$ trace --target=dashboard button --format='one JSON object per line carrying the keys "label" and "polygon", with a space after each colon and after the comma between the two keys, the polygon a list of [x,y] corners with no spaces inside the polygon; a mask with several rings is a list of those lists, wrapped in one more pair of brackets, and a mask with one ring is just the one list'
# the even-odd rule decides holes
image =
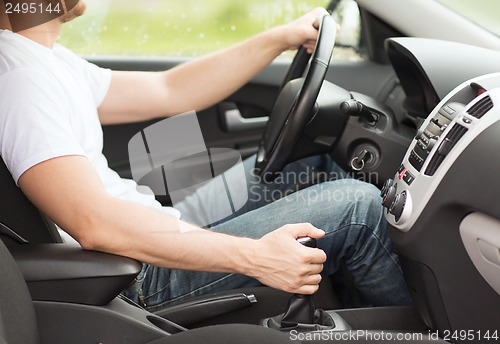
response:
{"label": "dashboard button", "polygon": [[430,152],[434,147],[437,142],[438,141],[434,138],[431,138],[428,143],[428,147],[427,147]]}
{"label": "dashboard button", "polygon": [[409,161],[413,167],[419,171],[420,171],[423,165],[424,161],[415,151],[412,151],[409,158]]}
{"label": "dashboard button", "polygon": [[415,179],[415,178],[410,172],[406,172],[404,176],[403,177],[404,182],[409,185],[411,185]]}
{"label": "dashboard button", "polygon": [[444,109],[445,112],[451,115],[453,115],[455,112],[455,110],[449,106],[445,106]]}

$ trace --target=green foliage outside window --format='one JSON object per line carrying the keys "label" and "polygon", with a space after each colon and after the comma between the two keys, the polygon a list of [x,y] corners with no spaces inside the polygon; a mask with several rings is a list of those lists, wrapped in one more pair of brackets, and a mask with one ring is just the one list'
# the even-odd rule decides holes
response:
{"label": "green foliage outside window", "polygon": [[198,56],[233,44],[264,30],[290,21],[318,6],[326,7],[330,0],[122,0],[87,0],[88,10],[84,16],[65,25],[59,42],[80,54],[91,55],[126,55],[149,56]]}

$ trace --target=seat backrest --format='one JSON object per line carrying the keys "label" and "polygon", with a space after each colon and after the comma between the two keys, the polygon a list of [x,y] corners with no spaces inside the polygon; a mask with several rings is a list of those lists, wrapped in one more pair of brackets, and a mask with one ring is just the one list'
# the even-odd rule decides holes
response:
{"label": "seat backrest", "polygon": [[17,265],[4,244],[0,240],[0,272],[1,276],[0,281],[0,343],[17,344],[35,344],[39,343],[39,336],[37,328],[37,322],[32,300],[26,284],[22,275]]}
{"label": "seat backrest", "polygon": [[7,245],[33,243],[33,244],[46,243],[56,243],[62,241],[60,236],[54,224],[45,217],[25,196],[21,190],[15,183],[9,171],[0,156],[0,237]]}

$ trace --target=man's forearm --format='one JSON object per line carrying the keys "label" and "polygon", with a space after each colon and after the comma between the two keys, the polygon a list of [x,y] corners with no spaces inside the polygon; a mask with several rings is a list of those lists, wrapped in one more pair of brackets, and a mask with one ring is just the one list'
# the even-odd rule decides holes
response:
{"label": "man's forearm", "polygon": [[48,160],[32,167],[20,177],[19,184],[22,190],[39,209],[76,239],[85,248],[130,257],[151,264],[168,268],[215,272],[241,273],[253,277],[270,286],[294,292],[314,293],[317,289],[323,262],[327,259],[323,251],[304,248],[296,242],[296,238],[306,236],[318,238],[325,234],[310,225],[289,225],[271,233],[258,240],[234,237],[204,230],[175,219],[162,212],[110,196],[103,187],[100,179],[87,158],[80,156],[65,156]]}
{"label": "man's forearm", "polygon": [[141,121],[157,117],[172,116],[189,111],[205,109],[225,99],[248,82],[285,50],[306,46],[310,52],[314,47],[317,36],[317,18],[327,12],[323,9],[317,9],[289,24],[275,28],[253,37],[239,44],[226,49],[186,63],[164,72],[151,73],[147,72],[114,72],[108,94],[99,109],[101,124],[112,124]]}
{"label": "man's forearm", "polygon": [[169,93],[169,115],[173,115],[190,110],[200,110],[210,106],[226,98],[244,85],[267,66],[284,51],[305,46],[310,53],[314,49],[317,38],[319,23],[319,17],[328,14],[324,9],[318,8],[291,23],[274,28],[251,38],[239,44],[197,60],[188,63],[163,73],[164,82]]}
{"label": "man's forearm", "polygon": [[316,292],[321,278],[322,265],[326,259],[325,253],[320,250],[304,248],[296,242],[297,238],[307,236],[318,238],[322,236],[324,232],[306,224],[289,225],[281,228],[258,240],[248,238],[231,236],[202,229],[175,219],[161,212],[142,207],[129,202],[113,199],[108,199],[95,210],[101,215],[95,217],[94,224],[77,231],[84,234],[84,239],[79,239],[85,248],[126,256],[160,267],[194,271],[235,273],[250,276],[269,286],[287,291],[308,294]]}
{"label": "man's forearm", "polygon": [[83,234],[78,239],[84,248],[99,251],[126,256],[157,266],[169,268],[210,272],[247,273],[249,264],[248,259],[256,240],[239,238],[213,232],[196,227],[167,215],[162,212],[140,206],[133,203],[112,198],[108,198],[93,209],[94,217],[91,224],[85,223],[77,232]]}
{"label": "man's forearm", "polygon": [[146,120],[153,118],[176,115],[190,111],[198,111],[209,107],[226,98],[240,88],[278,56],[284,49],[280,43],[281,28],[277,28],[251,38],[244,42],[221,51],[210,54],[204,57],[187,62],[167,71],[154,73],[144,72],[114,72],[108,95],[99,109],[101,124],[113,124]]}
{"label": "man's forearm", "polygon": [[169,93],[169,115],[174,115],[189,110],[201,110],[208,107],[232,94],[267,66],[288,47],[282,43],[284,32],[282,28],[277,28],[258,35],[247,40],[242,43],[179,66],[162,74]]}
{"label": "man's forearm", "polygon": [[318,238],[325,233],[307,224],[287,225],[258,240],[221,234],[198,228],[168,216],[161,212],[142,207],[128,202],[112,199],[105,207],[100,207],[102,216],[96,217],[95,225],[90,226],[86,231],[83,227],[79,232],[85,232],[85,240],[80,241],[85,248],[126,256],[157,266],[178,269],[211,272],[236,273],[252,277],[269,286],[291,292],[310,294],[316,292],[321,278],[320,274],[327,256],[322,250],[303,248],[295,239],[306,236]]}

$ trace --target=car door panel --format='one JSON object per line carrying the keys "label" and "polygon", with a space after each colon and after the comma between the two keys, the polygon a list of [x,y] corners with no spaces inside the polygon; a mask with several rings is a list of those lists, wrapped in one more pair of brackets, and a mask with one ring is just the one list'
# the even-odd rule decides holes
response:
{"label": "car door panel", "polygon": [[[287,69],[286,64],[279,62],[270,66],[262,73],[223,102],[205,110],[201,111],[197,114],[207,147],[230,148],[240,150],[242,156],[246,157],[256,152],[258,143],[265,123],[258,125],[252,124],[247,128],[243,126],[236,130],[231,130],[225,119],[226,111],[237,111],[249,123],[269,117],[274,101],[278,94],[281,81]],[[159,120],[119,125],[104,126],[105,147],[104,151],[110,166],[122,176],[130,179],[131,175],[128,159],[128,143],[133,136],[145,128]],[[179,58],[167,59],[148,59],[132,58],[128,59],[120,58],[100,58],[90,60],[102,67],[118,70],[158,71],[170,69],[187,60]]]}
{"label": "car door panel", "polygon": [[[278,95],[282,81],[290,64],[288,60],[278,59],[246,85],[219,104],[198,113],[198,117],[205,141],[208,147],[230,148],[239,150],[244,158],[255,153],[265,124],[265,117],[270,115],[275,100]],[[392,69],[387,66],[364,61],[358,62],[334,62],[330,69],[328,80],[347,89],[365,93],[376,98],[381,97],[380,91],[384,89],[384,85],[393,80]],[[104,152],[109,162],[111,168],[118,172],[121,176],[130,178],[131,174],[128,159],[128,142],[137,133],[156,122],[152,121],[120,125],[104,126],[105,143]],[[103,57],[89,60],[102,67],[118,70],[155,71],[167,70],[187,61],[187,58],[119,58]],[[234,131],[226,119],[228,111],[242,116],[248,127],[243,126]],[[254,122],[260,122],[257,126]]]}

